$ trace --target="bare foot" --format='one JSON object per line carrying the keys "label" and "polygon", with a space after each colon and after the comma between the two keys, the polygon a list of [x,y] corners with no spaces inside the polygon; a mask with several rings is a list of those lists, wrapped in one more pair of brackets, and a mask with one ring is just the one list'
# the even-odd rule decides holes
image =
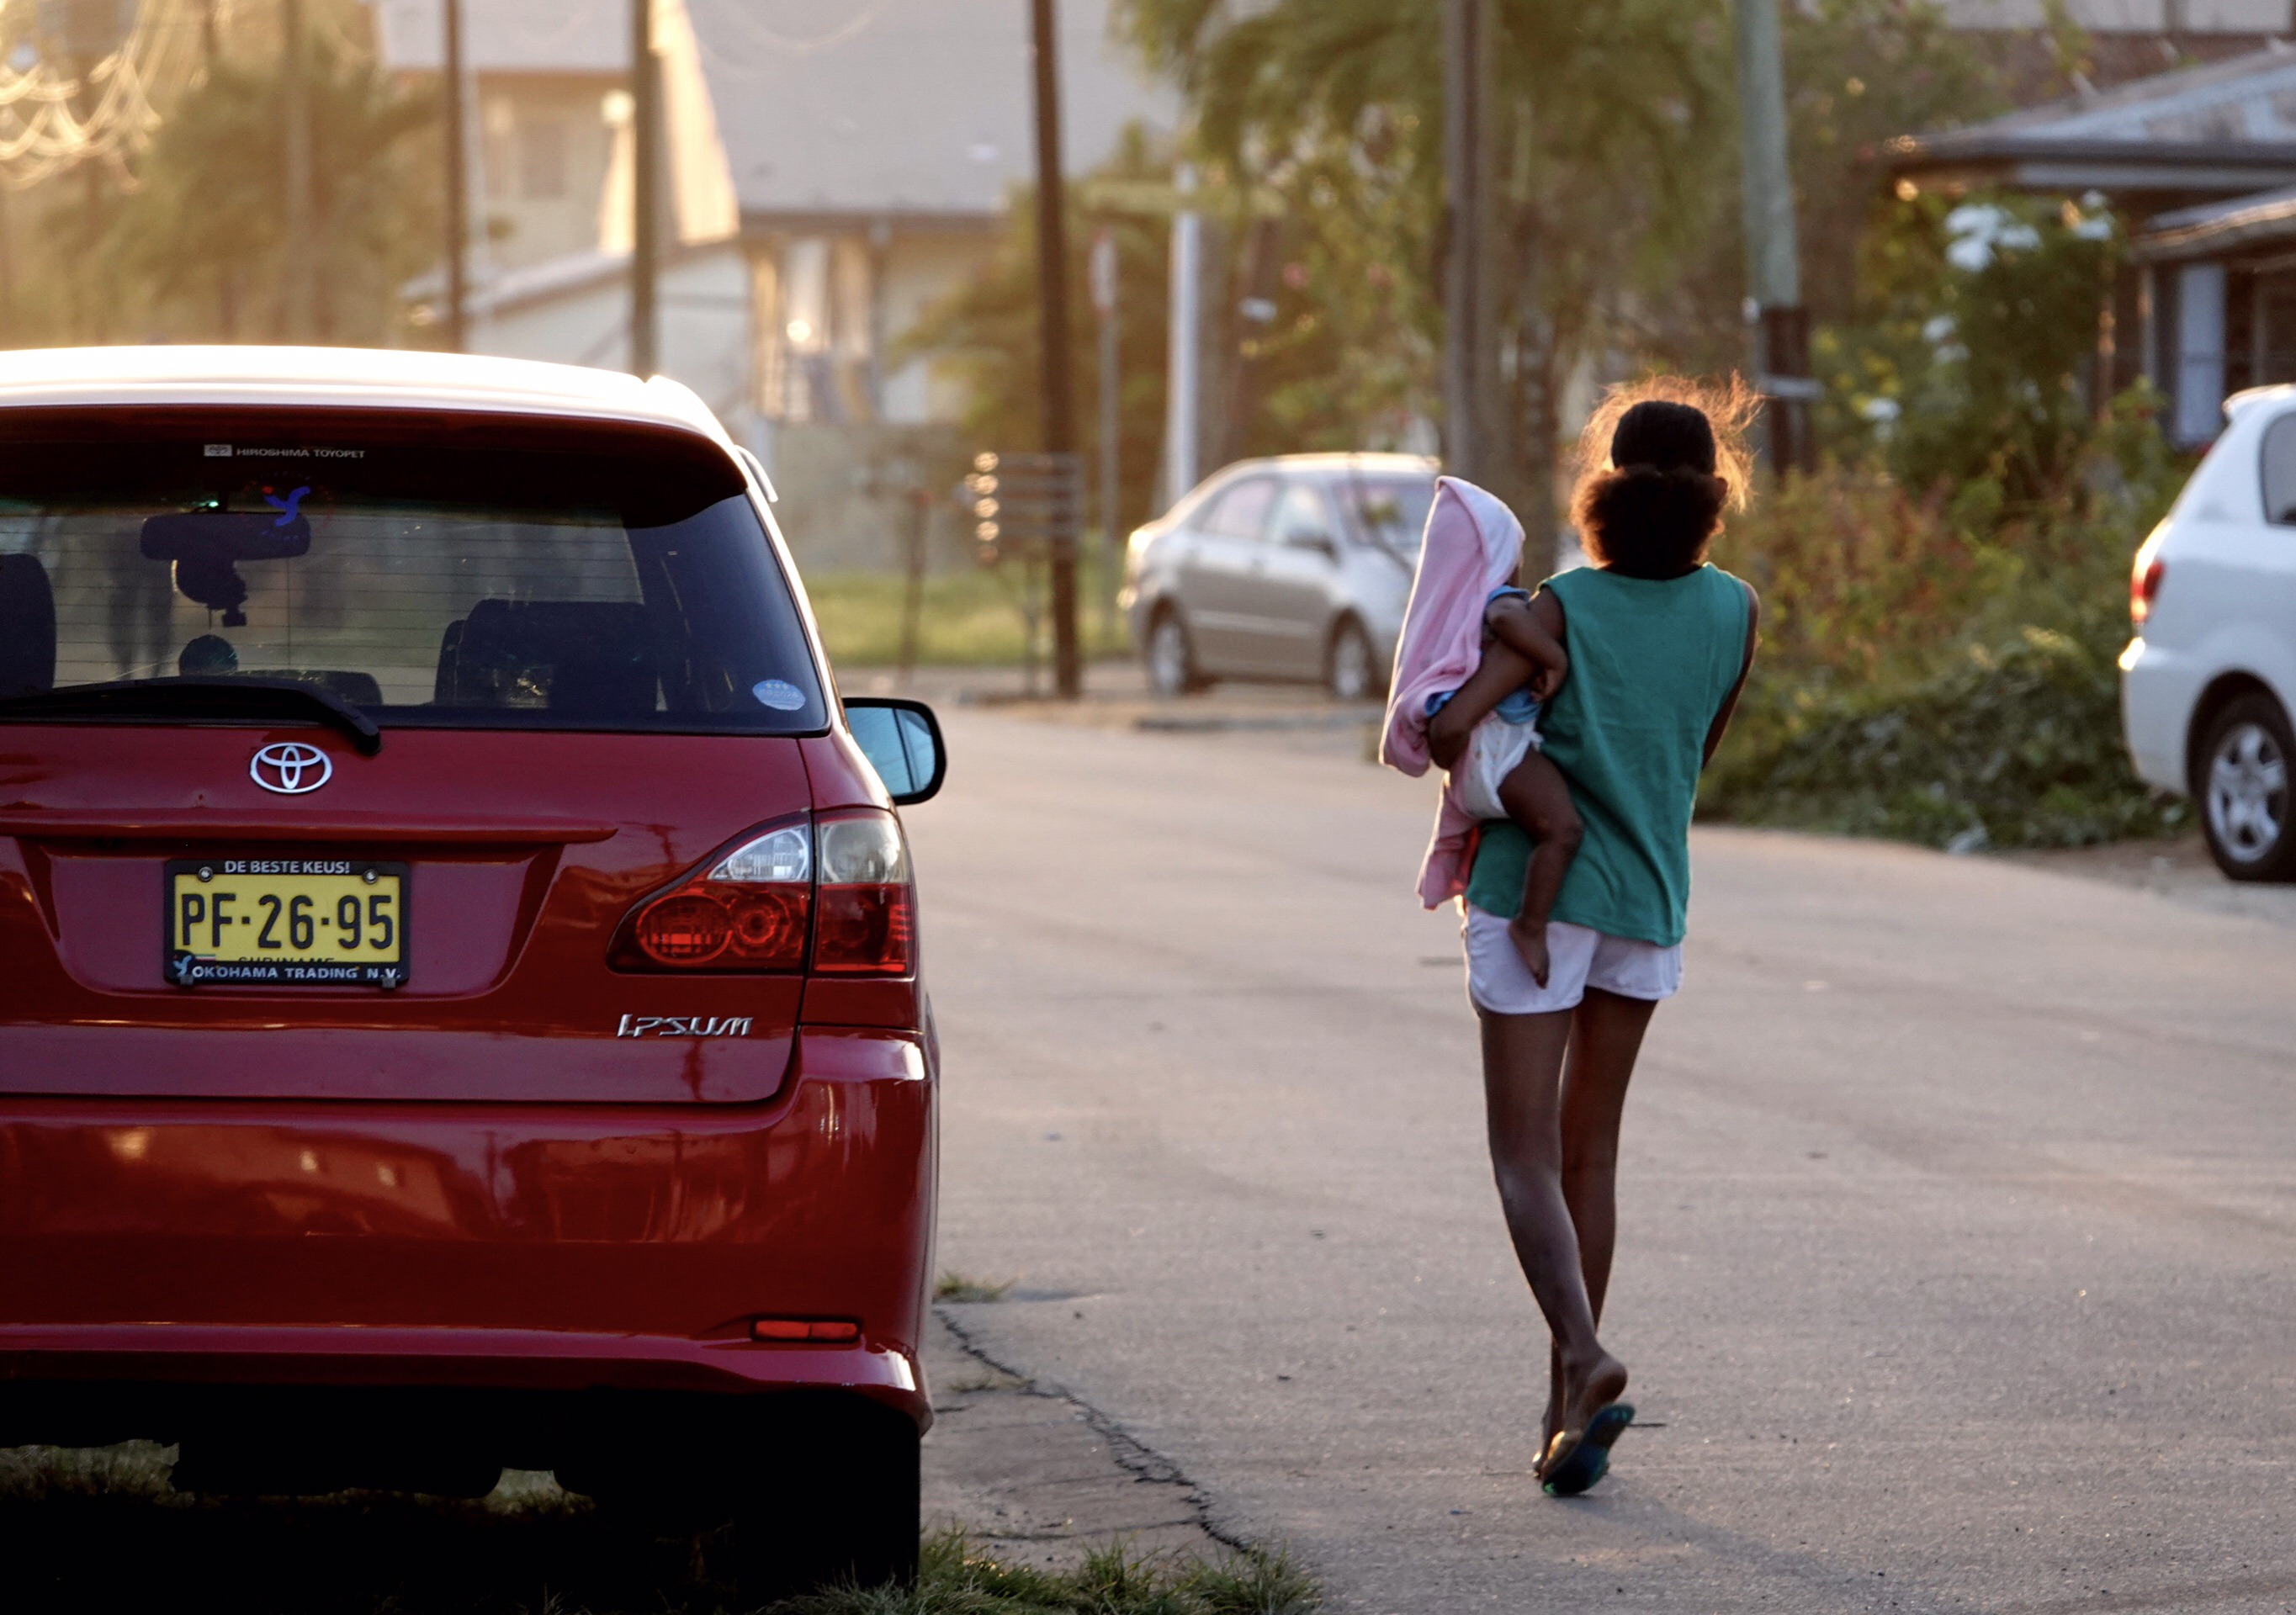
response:
{"label": "bare foot", "polygon": [[1627,1366],[1607,1352],[1599,1354],[1583,1371],[1576,1373],[1565,1365],[1562,1422],[1550,1438],[1536,1472],[1543,1477],[1577,1448],[1595,1414],[1623,1395],[1628,1381]]}
{"label": "bare foot", "polygon": [[1508,933],[1535,981],[1542,988],[1547,986],[1550,971],[1550,962],[1545,925],[1530,923],[1520,914],[1509,923]]}

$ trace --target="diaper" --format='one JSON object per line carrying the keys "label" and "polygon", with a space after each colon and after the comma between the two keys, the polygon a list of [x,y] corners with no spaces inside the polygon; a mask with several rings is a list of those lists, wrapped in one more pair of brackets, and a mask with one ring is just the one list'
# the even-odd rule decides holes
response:
{"label": "diaper", "polygon": [[1452,799],[1463,811],[1479,821],[1507,817],[1498,794],[1500,784],[1541,742],[1536,722],[1510,722],[1494,714],[1485,716],[1471,733],[1466,750],[1448,774]]}

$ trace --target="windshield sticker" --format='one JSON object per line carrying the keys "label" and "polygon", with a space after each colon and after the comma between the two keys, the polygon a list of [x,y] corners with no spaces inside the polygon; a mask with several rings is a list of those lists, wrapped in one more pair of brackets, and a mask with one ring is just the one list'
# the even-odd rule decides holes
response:
{"label": "windshield sticker", "polygon": [[283,512],[274,523],[274,527],[285,528],[297,520],[300,501],[311,492],[310,486],[305,485],[291,490],[283,500],[266,491],[265,503],[273,509]]}
{"label": "windshield sticker", "polygon": [[753,686],[752,693],[760,704],[777,711],[795,711],[806,706],[807,698],[798,687],[784,680],[770,678],[759,682]]}

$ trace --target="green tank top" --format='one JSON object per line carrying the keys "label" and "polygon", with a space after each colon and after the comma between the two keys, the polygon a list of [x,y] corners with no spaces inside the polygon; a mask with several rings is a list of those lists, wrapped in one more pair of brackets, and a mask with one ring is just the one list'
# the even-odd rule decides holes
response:
{"label": "green tank top", "polygon": [[[1616,937],[1671,947],[1685,934],[1690,878],[1687,839],[1706,735],[1744,663],[1749,594],[1738,578],[1710,564],[1679,578],[1654,582],[1585,567],[1547,579],[1563,609],[1570,675],[1539,718],[1545,753],[1565,775],[1583,824],[1583,840],[1562,887],[1552,917]],[[1519,914],[1530,840],[1509,820],[1486,822],[1466,890],[1468,903],[1509,919]]]}

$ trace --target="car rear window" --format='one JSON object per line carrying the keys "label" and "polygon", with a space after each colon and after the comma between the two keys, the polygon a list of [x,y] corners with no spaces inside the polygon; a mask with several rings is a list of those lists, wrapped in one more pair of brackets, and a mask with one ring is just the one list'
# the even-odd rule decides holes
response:
{"label": "car rear window", "polygon": [[1432,503],[1435,485],[1432,476],[1410,478],[1349,474],[1341,477],[1335,488],[1360,535],[1366,540],[1395,552],[1414,554],[1421,545],[1426,519]]}
{"label": "car rear window", "polygon": [[791,591],[739,471],[718,447],[690,433],[606,422],[381,411],[266,414],[158,410],[123,414],[0,415],[0,698],[127,680],[258,677],[313,685],[387,726],[791,734],[826,726],[824,695]]}
{"label": "car rear window", "polygon": [[2269,423],[2263,440],[2261,460],[2264,505],[2267,521],[2279,524],[2296,524],[2296,411],[2284,414]]}

